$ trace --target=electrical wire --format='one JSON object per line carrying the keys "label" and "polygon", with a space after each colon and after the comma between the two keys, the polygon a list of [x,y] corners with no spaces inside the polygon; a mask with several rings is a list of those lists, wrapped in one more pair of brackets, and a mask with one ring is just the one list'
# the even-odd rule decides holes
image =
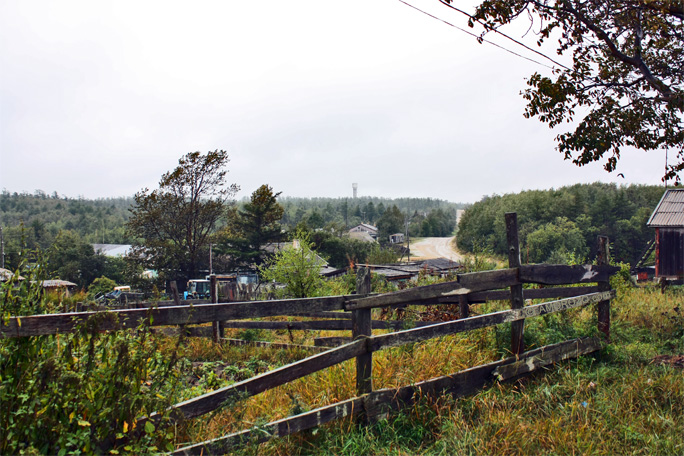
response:
{"label": "electrical wire", "polygon": [[[498,44],[483,38],[480,36],[472,32],[431,14],[403,0],[398,0],[399,2],[416,10],[432,18],[442,22],[456,29],[476,38],[479,42],[483,42],[494,46],[516,56],[553,70],[555,68],[531,58],[518,53]],[[556,61],[542,53],[532,48],[497,30],[492,30],[526,49],[535,53],[541,56],[555,64],[563,68],[568,69],[566,66]],[[440,0],[441,3],[467,16],[472,19],[471,15]]]}

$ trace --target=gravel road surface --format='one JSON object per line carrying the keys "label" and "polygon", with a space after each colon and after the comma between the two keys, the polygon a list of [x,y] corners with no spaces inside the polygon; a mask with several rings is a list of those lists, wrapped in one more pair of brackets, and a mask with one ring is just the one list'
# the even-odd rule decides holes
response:
{"label": "gravel road surface", "polygon": [[428,237],[416,242],[411,242],[410,248],[411,250],[411,259],[421,260],[422,259],[445,258],[456,261],[462,260],[462,256],[452,248],[452,241],[455,237]]}

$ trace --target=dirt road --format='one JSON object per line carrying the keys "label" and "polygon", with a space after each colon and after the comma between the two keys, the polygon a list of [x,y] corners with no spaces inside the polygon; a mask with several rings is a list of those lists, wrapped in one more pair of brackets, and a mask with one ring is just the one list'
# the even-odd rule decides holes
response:
{"label": "dirt road", "polygon": [[461,260],[462,256],[452,248],[452,241],[454,237],[443,238],[439,237],[431,237],[427,238],[424,238],[410,245],[411,253],[411,259],[421,260],[419,259],[445,258],[456,261]]}

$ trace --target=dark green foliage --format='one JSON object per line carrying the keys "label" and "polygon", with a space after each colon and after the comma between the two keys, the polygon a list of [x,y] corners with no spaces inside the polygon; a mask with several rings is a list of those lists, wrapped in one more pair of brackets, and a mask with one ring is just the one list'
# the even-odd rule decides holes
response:
{"label": "dark green foliage", "polygon": [[472,252],[477,248],[489,250],[495,254],[506,255],[506,239],[503,213],[517,211],[522,258],[523,262],[540,262],[569,255],[577,258],[592,257],[595,253],[596,235],[608,235],[612,246],[611,256],[617,261],[632,263],[636,261],[649,240],[654,236],[653,230],[644,224],[663,194],[663,187],[635,185],[619,186],[608,184],[595,183],[591,184],[579,184],[554,190],[537,190],[505,195],[487,197],[467,208],[461,219],[458,229],[458,247],[465,251]]}
{"label": "dark green foliage", "polygon": [[[291,229],[304,219],[310,228],[322,227],[332,224],[348,228],[355,226],[361,223],[377,224],[386,211],[394,205],[404,214],[422,214],[417,220],[421,221],[432,211],[440,209],[448,214],[465,205],[429,198],[393,198],[364,197],[354,198],[304,198],[284,197],[279,200],[285,211],[282,222],[285,227]],[[308,219],[313,216],[313,220]],[[313,221],[316,226],[312,226]]]}
{"label": "dark green foliage", "polygon": [[553,128],[568,122],[575,125],[575,130],[557,135],[558,149],[565,157],[580,166],[600,160],[608,172],[616,169],[621,153],[631,147],[648,151],[670,148],[676,157],[667,167],[664,179],[676,177],[684,168],[684,74],[681,64],[684,59],[684,9],[680,0],[589,0],[580,2],[575,0],[489,0],[481,1],[469,24],[478,21],[489,30],[500,30],[508,23],[529,21],[529,27],[537,30],[534,38],[538,45],[554,43],[558,54],[573,57],[560,60],[569,66],[557,65],[548,77],[535,72],[527,81],[529,87],[522,95],[528,102],[524,116],[537,118]]}
{"label": "dark green foliage", "polygon": [[32,195],[25,193],[10,193],[5,190],[0,193],[0,220],[2,224],[5,243],[5,265],[15,269],[21,261],[19,254],[24,248],[33,249],[40,248],[47,251],[60,231],[69,230],[79,235],[83,242],[92,243],[129,243],[132,239],[125,234],[125,224],[129,217],[129,209],[133,201],[133,198],[114,198],[91,200],[66,198],[54,193],[51,197],[39,191]]}
{"label": "dark green foliage", "polygon": [[375,264],[392,263],[397,261],[398,255],[394,249],[382,247],[376,243],[362,241],[357,239],[349,238],[344,231],[338,230],[331,231],[327,230],[318,230],[309,233],[315,250],[327,259],[329,265],[336,268],[345,268],[354,264],[363,264],[368,263]]}
{"label": "dark green foliage", "polygon": [[109,292],[113,290],[117,285],[115,281],[106,277],[101,277],[94,279],[88,288],[88,296],[91,300],[98,295],[101,295]]}
{"label": "dark green foliage", "polygon": [[49,259],[48,268],[52,276],[64,280],[72,281],[80,287],[85,287],[91,283],[96,277],[100,276],[104,273],[106,258],[102,255],[97,255],[94,250],[91,244],[84,242],[74,231],[60,231],[56,237],[49,251]]}
{"label": "dark green foliage", "polygon": [[532,263],[540,263],[552,259],[556,259],[550,263],[569,263],[566,261],[557,261],[560,259],[570,256],[577,258],[576,264],[583,263],[582,259],[588,255],[588,249],[584,236],[576,224],[565,217],[557,217],[554,221],[541,226],[527,236],[528,256],[528,261]]}
{"label": "dark green foliage", "polygon": [[[176,400],[177,371],[175,366],[179,358],[162,354],[160,337],[152,334],[144,321],[136,331],[100,332],[98,327],[107,318],[116,318],[105,314],[95,314],[72,334],[6,339],[0,340],[0,454],[39,453],[56,455],[104,453],[113,450],[141,453],[155,453],[172,449],[174,433],[148,423],[144,429],[133,430],[133,424],[140,416],[165,409]],[[9,282],[3,284],[0,296],[0,312],[3,325],[9,315],[41,314],[54,311],[52,304],[46,301],[37,281],[41,280],[40,271],[34,268],[17,271],[27,279],[19,283]]]}
{"label": "dark green foliage", "polygon": [[455,228],[456,217],[455,216],[455,211],[449,210],[446,211],[440,208],[438,209],[432,210],[424,217],[420,217],[417,213],[412,217],[411,222],[412,225],[419,224],[419,229],[416,234],[422,237],[447,237],[452,235]]}
{"label": "dark green foliage", "polygon": [[405,217],[395,204],[391,208],[387,209],[383,215],[378,221],[377,225],[378,229],[378,241],[383,245],[389,243],[389,236],[398,233],[405,233]]}
{"label": "dark green foliage", "polygon": [[311,232],[311,239],[315,249],[328,259],[329,265],[338,268],[344,268],[350,265],[350,263],[364,262],[367,258],[371,244],[345,236],[324,230]]}
{"label": "dark green foliage", "polygon": [[208,245],[217,223],[224,214],[227,201],[240,189],[234,184],[226,186],[225,180],[228,157],[227,152],[219,150],[202,155],[198,152],[189,153],[179,159],[179,164],[173,171],[163,174],[158,189],[151,191],[144,189],[135,195],[135,205],[131,210],[131,216],[127,225],[130,234],[140,240],[138,253],[152,269],[156,269],[166,280],[177,280],[181,287],[187,279],[199,277],[200,268],[208,266]]}
{"label": "dark green foliage", "polygon": [[269,243],[279,242],[283,238],[280,222],[283,216],[284,210],[277,200],[280,193],[273,193],[273,189],[267,185],[263,185],[251,194],[251,199],[239,209],[232,207],[229,211],[227,225],[217,237],[218,244],[216,249],[217,253],[227,255],[230,268],[261,266],[268,257],[264,248]]}

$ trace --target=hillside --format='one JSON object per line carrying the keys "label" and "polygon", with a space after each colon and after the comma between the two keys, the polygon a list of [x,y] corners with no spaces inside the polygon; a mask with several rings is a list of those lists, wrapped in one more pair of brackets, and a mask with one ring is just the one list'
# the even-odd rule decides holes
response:
{"label": "hillside", "polygon": [[634,263],[639,257],[649,240],[653,238],[653,230],[646,226],[646,222],[663,194],[664,187],[639,185],[619,186],[612,184],[595,183],[574,185],[557,189],[525,191],[521,193],[489,196],[467,208],[460,221],[458,229],[458,247],[465,252],[483,251],[506,256],[506,244],[504,212],[517,212],[523,261],[533,263],[541,262],[562,263],[594,258],[596,235],[608,236],[611,243],[611,254],[616,261]]}

